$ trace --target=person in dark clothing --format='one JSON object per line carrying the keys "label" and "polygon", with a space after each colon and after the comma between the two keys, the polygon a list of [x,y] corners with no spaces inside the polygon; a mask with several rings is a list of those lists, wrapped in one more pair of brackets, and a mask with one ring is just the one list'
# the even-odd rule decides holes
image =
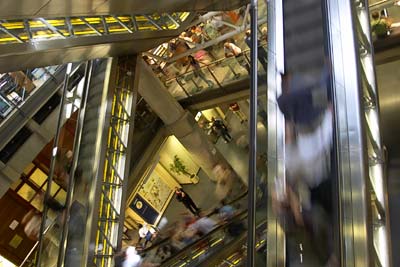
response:
{"label": "person in dark clothing", "polygon": [[233,140],[232,139],[231,135],[229,133],[228,129],[224,123],[219,119],[215,119],[213,116],[211,119],[212,126],[211,126],[213,130],[214,131],[216,132],[218,136],[222,136],[225,141],[225,143],[228,143]]}
{"label": "person in dark clothing", "polygon": [[176,187],[175,190],[175,194],[178,201],[183,203],[187,209],[188,209],[192,212],[191,213],[197,216],[199,215],[200,210],[196,205],[189,195],[181,188]]}
{"label": "person in dark clothing", "polygon": [[[258,55],[258,59],[262,65],[265,71],[267,72],[268,66],[268,55],[265,49],[260,45],[260,41],[258,39],[257,43],[258,51],[257,49]],[[250,30],[247,30],[246,33],[245,42],[250,49],[251,47],[251,34]]]}
{"label": "person in dark clothing", "polygon": [[192,56],[190,55],[188,56],[189,62],[188,66],[185,72],[191,67],[193,68],[193,72],[195,76],[201,78],[206,84],[207,82],[208,87],[211,88],[214,86],[214,83],[210,80],[207,79],[206,76],[203,71],[202,72],[199,62]]}

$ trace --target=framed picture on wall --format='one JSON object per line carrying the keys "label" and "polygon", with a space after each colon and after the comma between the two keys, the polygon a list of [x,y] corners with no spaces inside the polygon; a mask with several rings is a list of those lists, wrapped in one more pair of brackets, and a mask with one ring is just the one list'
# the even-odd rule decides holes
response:
{"label": "framed picture on wall", "polygon": [[136,194],[133,200],[130,204],[129,207],[136,213],[146,222],[149,224],[156,224],[156,222],[159,216],[159,214],[143,197],[138,194]]}

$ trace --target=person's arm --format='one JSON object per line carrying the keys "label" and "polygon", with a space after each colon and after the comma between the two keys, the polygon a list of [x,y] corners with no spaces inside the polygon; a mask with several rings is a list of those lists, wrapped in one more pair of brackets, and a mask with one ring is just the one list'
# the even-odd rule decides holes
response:
{"label": "person's arm", "polygon": [[226,58],[231,57],[233,56],[233,52],[231,51],[230,50],[230,49],[224,47],[224,51],[225,57],[228,57]]}

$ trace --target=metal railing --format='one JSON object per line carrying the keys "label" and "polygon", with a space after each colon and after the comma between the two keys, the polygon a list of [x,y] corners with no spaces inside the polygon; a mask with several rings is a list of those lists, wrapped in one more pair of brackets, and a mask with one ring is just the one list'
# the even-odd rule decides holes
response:
{"label": "metal railing", "polygon": [[38,91],[43,84],[50,79],[57,80],[55,76],[56,72],[60,70],[60,66],[48,66],[50,67],[37,68],[23,72],[21,71],[8,73],[4,73],[0,79],[0,123],[6,119],[11,114],[13,110],[18,109],[25,103],[25,101]]}
{"label": "metal railing", "polygon": [[[178,74],[163,81],[167,89],[175,98],[179,100],[212,90],[225,90],[226,86],[234,82],[244,80],[249,78],[249,74],[244,66],[244,63],[250,65],[250,50],[248,49],[242,51],[243,56],[242,58],[228,57],[219,59],[208,64],[203,65],[199,70],[190,70],[182,74]],[[264,73],[263,68],[261,64],[259,64],[259,69],[258,73]],[[262,47],[266,49],[267,45],[263,43]]]}

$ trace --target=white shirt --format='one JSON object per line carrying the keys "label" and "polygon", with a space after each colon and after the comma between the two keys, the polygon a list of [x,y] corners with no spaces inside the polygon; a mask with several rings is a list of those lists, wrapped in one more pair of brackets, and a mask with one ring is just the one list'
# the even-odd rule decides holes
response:
{"label": "white shirt", "polygon": [[152,234],[156,233],[155,232],[155,231],[152,227],[147,225],[143,225],[139,230],[139,236],[142,238],[144,238],[147,234],[149,232]]}
{"label": "white shirt", "polygon": [[232,43],[228,43],[228,48],[226,48],[230,51],[227,51],[233,53],[234,56],[237,56],[241,54],[242,52],[242,51],[239,47]]}
{"label": "white shirt", "polygon": [[142,261],[141,256],[137,254],[135,247],[128,247],[126,251],[126,258],[122,266],[125,267],[139,267]]}

